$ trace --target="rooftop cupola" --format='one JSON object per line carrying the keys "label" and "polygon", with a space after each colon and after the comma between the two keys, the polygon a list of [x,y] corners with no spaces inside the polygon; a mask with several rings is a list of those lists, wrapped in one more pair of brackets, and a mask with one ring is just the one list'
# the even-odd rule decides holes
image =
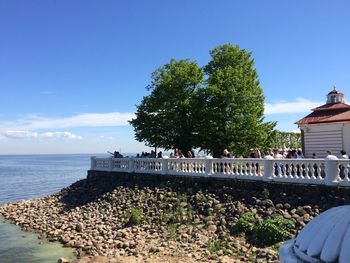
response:
{"label": "rooftop cupola", "polygon": [[336,86],[334,86],[332,91],[330,91],[327,95],[327,104],[342,103],[344,103],[344,94],[338,91],[337,92]]}

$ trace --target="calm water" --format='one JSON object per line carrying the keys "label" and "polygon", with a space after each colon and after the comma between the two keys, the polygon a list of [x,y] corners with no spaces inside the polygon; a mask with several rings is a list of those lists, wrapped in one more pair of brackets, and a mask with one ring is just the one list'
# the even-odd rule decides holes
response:
{"label": "calm water", "polygon": [[[80,179],[84,179],[90,166],[90,155],[32,155],[0,156],[0,204],[18,201],[24,199],[30,199],[54,193]],[[36,234],[21,231],[17,226],[5,223],[0,219],[0,263],[26,262],[41,263],[56,262],[59,257],[64,256],[68,258],[73,258],[72,249],[64,248],[58,243],[48,243],[40,244]]]}

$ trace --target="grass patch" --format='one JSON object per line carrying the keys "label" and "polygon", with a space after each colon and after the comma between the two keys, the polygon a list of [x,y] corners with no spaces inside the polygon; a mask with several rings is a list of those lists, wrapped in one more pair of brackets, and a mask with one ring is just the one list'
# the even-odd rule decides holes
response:
{"label": "grass patch", "polygon": [[266,188],[264,188],[262,192],[262,198],[264,199],[268,199],[270,197],[270,193],[268,189]]}
{"label": "grass patch", "polygon": [[235,227],[239,231],[248,232],[252,231],[258,219],[257,218],[256,214],[252,212],[246,212],[248,213],[244,213],[238,220]]}
{"label": "grass patch", "polygon": [[167,204],[171,204],[171,206],[166,209],[163,214],[161,218],[161,222],[168,224],[190,224],[193,220],[193,218],[195,213],[191,204],[186,198],[186,197],[182,195],[177,195],[172,201]]}
{"label": "grass patch", "polygon": [[176,238],[178,234],[177,226],[174,224],[168,224],[167,227],[167,231],[170,238]]}
{"label": "grass patch", "polygon": [[291,230],[295,228],[295,224],[292,220],[284,218],[283,216],[272,216],[268,218],[263,220],[259,219],[256,214],[251,212],[247,212],[242,215],[238,220],[235,226],[235,230],[238,231],[245,232],[246,236],[254,243],[265,246],[271,246],[271,248],[278,252],[278,249],[281,241],[284,241],[292,237]]}
{"label": "grass patch", "polygon": [[208,250],[212,255],[220,250],[221,250],[226,254],[227,247],[228,245],[226,241],[217,239],[215,240],[210,240],[208,243]]}
{"label": "grass patch", "polygon": [[294,222],[281,216],[273,216],[265,220],[260,221],[259,223],[254,226],[253,231],[254,234],[260,243],[267,245],[272,245],[290,238],[292,236],[291,231],[295,226]]}
{"label": "grass patch", "polygon": [[142,222],[142,213],[141,209],[137,208],[133,208],[130,213],[129,216],[128,223],[132,225],[140,225]]}
{"label": "grass patch", "polygon": [[274,251],[278,253],[279,253],[279,250],[281,243],[280,241],[279,243],[277,243],[271,246],[270,248]]}

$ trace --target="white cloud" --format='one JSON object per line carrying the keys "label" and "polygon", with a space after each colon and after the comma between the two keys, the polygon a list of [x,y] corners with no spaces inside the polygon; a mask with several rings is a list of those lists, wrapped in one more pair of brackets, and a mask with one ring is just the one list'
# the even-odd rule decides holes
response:
{"label": "white cloud", "polygon": [[125,113],[115,112],[110,113],[91,113],[75,115],[70,117],[60,118],[48,118],[35,115],[28,115],[13,121],[7,122],[0,122],[0,130],[9,130],[28,131],[42,129],[57,129],[77,127],[96,127],[119,126],[128,125],[128,120],[131,120],[135,114],[126,112]]}
{"label": "white cloud", "polygon": [[[134,113],[109,112],[111,113],[92,113],[80,114],[62,118],[49,118],[36,115],[25,115],[11,121],[0,121],[0,139],[10,139],[33,138],[43,139],[62,138],[73,140],[81,140],[82,136],[74,134],[68,131],[58,131],[56,130],[77,127],[104,127],[128,125],[128,120],[130,120],[134,117]],[[101,136],[100,138],[111,139],[112,137]]]}
{"label": "white cloud", "polygon": [[1,135],[6,138],[16,139],[19,138],[34,138],[38,137],[38,133],[36,132],[29,131],[13,130],[7,130],[9,131],[2,132]]}
{"label": "white cloud", "polygon": [[76,140],[81,140],[82,138],[82,136],[76,135],[70,132],[66,131],[62,132],[46,132],[39,135],[40,137],[47,138],[66,138]]}
{"label": "white cloud", "polygon": [[113,136],[101,135],[97,137],[100,138],[98,139],[105,141],[109,140],[113,140],[115,138]]}
{"label": "white cloud", "polygon": [[323,102],[316,102],[312,101],[302,98],[298,98],[294,101],[287,102],[267,103],[265,105],[265,113],[266,115],[273,114],[279,114],[298,113],[311,112],[311,108],[312,109],[324,104]]}
{"label": "white cloud", "polygon": [[1,133],[0,135],[3,137],[10,139],[14,139],[33,138],[66,138],[74,140],[81,140],[82,138],[81,136],[73,134],[73,133],[66,131],[60,132],[62,131],[56,132],[47,132],[41,133],[30,131],[22,131],[18,130],[16,131],[6,131]]}

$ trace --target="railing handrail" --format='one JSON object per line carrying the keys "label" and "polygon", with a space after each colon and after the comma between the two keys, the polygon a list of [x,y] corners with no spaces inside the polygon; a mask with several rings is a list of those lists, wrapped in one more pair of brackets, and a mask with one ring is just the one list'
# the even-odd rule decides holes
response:
{"label": "railing handrail", "polygon": [[339,160],[335,160],[338,161],[340,163],[350,163],[350,159],[337,159]]}
{"label": "railing handrail", "polygon": [[140,158],[132,157],[116,158],[112,157],[91,157],[91,170],[113,172],[144,173],[170,175],[193,176],[227,178],[247,180],[253,180],[276,181],[288,183],[316,184],[333,185],[350,186],[350,160],[346,159],[338,159],[334,160],[326,159],[284,159],[262,158],[161,158]]}

